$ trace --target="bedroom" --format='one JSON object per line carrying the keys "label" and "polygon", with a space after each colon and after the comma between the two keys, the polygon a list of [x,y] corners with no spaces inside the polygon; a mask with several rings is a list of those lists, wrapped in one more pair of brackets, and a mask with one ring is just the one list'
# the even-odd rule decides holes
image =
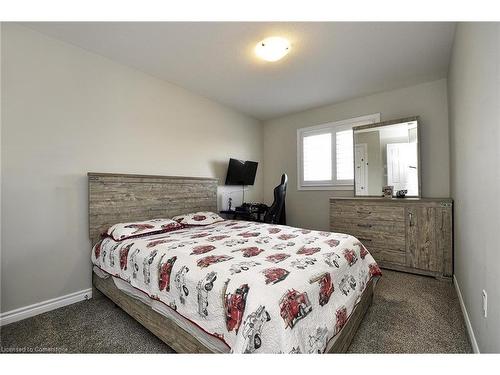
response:
{"label": "bedroom", "polygon": [[[352,353],[498,353],[500,349],[498,270],[495,265],[500,207],[495,195],[499,193],[499,23],[459,22],[376,22],[88,22],[1,22],[1,171],[1,354],[26,351],[61,353],[347,352]],[[255,162],[246,173],[229,168],[230,159]],[[397,192],[406,190],[407,198],[397,198]]]}

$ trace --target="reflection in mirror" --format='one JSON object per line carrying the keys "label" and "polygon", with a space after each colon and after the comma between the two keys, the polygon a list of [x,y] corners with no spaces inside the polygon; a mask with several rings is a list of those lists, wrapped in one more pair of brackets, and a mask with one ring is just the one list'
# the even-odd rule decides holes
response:
{"label": "reflection in mirror", "polygon": [[393,186],[394,196],[398,190],[407,190],[406,196],[420,196],[419,186],[418,121],[417,117],[406,119],[356,127],[353,129],[354,145],[355,191],[355,196],[381,196],[384,185]]}

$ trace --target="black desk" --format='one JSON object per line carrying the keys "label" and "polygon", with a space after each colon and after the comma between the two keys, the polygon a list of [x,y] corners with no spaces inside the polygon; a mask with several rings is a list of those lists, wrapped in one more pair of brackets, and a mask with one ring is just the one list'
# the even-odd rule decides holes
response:
{"label": "black desk", "polygon": [[265,212],[255,212],[239,210],[223,210],[219,212],[221,213],[220,214],[228,219],[237,220],[254,221],[259,222],[263,222],[264,218]]}

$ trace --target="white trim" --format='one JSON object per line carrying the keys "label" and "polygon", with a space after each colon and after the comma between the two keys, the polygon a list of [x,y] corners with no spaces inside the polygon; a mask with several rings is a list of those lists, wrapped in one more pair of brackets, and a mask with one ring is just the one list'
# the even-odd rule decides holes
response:
{"label": "white trim", "polygon": [[[329,131],[335,134],[335,131],[340,131],[350,129],[355,126],[362,125],[371,124],[380,122],[380,113],[373,113],[375,114],[366,115],[333,122],[325,123],[313,126],[297,129],[297,190],[341,190],[354,191],[354,180],[350,180],[340,181],[336,180],[336,163],[332,162],[332,181],[313,181],[307,182],[303,181],[303,156],[302,141],[305,133],[316,133],[320,134]],[[332,137],[332,159],[336,159],[333,157],[336,153],[336,138]]]}
{"label": "white trim", "polygon": [[0,314],[0,326],[8,324],[28,318],[78,302],[92,298],[92,288],[84,290],[78,291],[64,296],[58,297],[13,310]]}
{"label": "white trim", "polygon": [[322,129],[340,126],[350,125],[354,126],[360,122],[367,122],[367,124],[376,123],[380,122],[380,113],[375,113],[373,114],[360,116],[358,117],[325,123],[308,127],[303,128],[301,129],[309,131],[312,130],[320,130]]}
{"label": "white trim", "polygon": [[462,296],[458,282],[454,274],[453,276],[453,280],[455,287],[459,300],[460,305],[464,318],[465,323],[470,341],[474,353],[479,354],[480,354],[480,351],[473,330],[472,325],[467,312]]}
{"label": "white trim", "polygon": [[350,191],[354,191],[354,187],[351,183],[351,185],[328,185],[322,186],[316,185],[310,186],[306,185],[302,186],[301,187],[299,183],[297,190],[301,191],[314,190],[326,191],[329,190]]}

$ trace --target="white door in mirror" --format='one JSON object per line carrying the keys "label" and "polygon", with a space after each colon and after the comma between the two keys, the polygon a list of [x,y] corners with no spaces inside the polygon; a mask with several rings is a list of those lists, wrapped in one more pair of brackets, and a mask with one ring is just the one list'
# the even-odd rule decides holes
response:
{"label": "white door in mirror", "polygon": [[367,144],[365,143],[355,144],[355,167],[356,195],[368,195],[368,165]]}
{"label": "white door in mirror", "polygon": [[412,153],[416,155],[416,144],[400,143],[394,143],[390,144],[387,144],[387,179],[388,185],[394,186],[394,190],[396,191],[404,189],[408,190],[408,196],[418,195],[418,181],[416,161],[410,159],[416,159],[416,157],[411,157]]}

